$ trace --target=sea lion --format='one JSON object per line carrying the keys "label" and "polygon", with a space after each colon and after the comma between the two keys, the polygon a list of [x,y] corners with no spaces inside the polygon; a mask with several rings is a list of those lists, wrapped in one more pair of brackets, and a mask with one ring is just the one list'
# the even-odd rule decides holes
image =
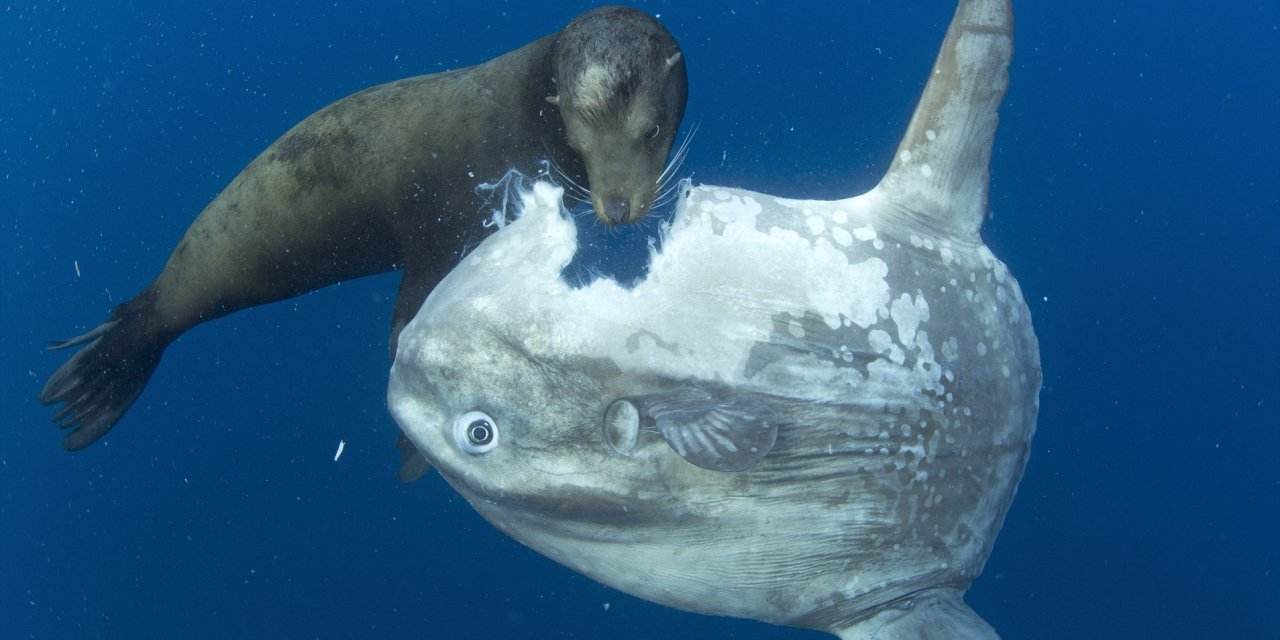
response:
{"label": "sea lion", "polygon": [[167,345],[191,327],[241,309],[284,299],[341,281],[401,268],[404,272],[393,314],[390,343],[394,355],[398,333],[490,215],[476,185],[500,178],[511,168],[532,175],[547,161],[582,199],[590,198],[597,216],[608,225],[632,222],[645,215],[656,195],[679,123],[687,100],[686,68],[677,42],[657,20],[632,8],[602,7],[578,16],[562,30],[480,65],[378,85],[339,100],[306,118],[261,153],[202,211],[176,246],[159,276],[139,295],[114,309],[106,323],[52,348],[84,347],[51,375],[38,397],[44,404],[65,403],[52,419],[68,431],[62,442],[67,450],[79,450],[106,434],[141,393]]}

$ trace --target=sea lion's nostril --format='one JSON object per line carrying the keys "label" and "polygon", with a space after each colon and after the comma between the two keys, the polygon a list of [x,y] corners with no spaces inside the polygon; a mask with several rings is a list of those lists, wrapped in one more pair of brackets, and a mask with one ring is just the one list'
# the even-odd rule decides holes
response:
{"label": "sea lion's nostril", "polygon": [[608,222],[612,224],[621,224],[628,221],[631,209],[630,200],[624,197],[616,196],[609,196],[604,199],[603,203],[604,215]]}

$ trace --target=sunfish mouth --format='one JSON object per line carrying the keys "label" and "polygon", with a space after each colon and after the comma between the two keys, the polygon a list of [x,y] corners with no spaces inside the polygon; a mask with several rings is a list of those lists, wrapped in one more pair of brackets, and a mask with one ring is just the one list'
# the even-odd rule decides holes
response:
{"label": "sunfish mouth", "polygon": [[698,517],[684,510],[672,498],[670,506],[629,496],[571,486],[544,489],[544,493],[506,492],[499,494],[475,491],[450,481],[486,519],[519,530],[530,528],[559,531],[572,530],[573,537],[592,536],[591,532],[599,532],[601,540],[616,541],[616,531],[623,530],[638,532],[650,526],[685,526]]}

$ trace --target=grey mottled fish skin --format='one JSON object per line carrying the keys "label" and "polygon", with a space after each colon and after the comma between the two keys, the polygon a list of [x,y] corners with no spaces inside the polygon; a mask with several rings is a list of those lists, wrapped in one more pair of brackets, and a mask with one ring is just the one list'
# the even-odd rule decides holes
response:
{"label": "grey mottled fish skin", "polygon": [[[538,551],[611,586],[677,608],[830,631],[844,638],[993,638],[996,632],[962,602],[962,594],[983,567],[1021,477],[1035,425],[1041,376],[1037,343],[1022,292],[1006,267],[985,247],[977,233],[986,206],[987,168],[1011,45],[1011,18],[1006,0],[962,0],[923,98],[890,170],[876,190],[839,201],[787,200],[739,189],[705,186],[687,190],[648,277],[629,291],[606,279],[572,290],[559,275],[576,250],[573,222],[561,214],[559,190],[541,183],[524,196],[524,215],[483,243],[438,286],[402,335],[388,393],[389,406],[403,430],[458,491],[493,525]],[[643,413],[648,406],[675,407],[675,431],[711,413],[728,443],[693,453],[683,451]],[[740,437],[747,426],[777,428],[772,447],[742,472],[707,468],[738,441],[766,447],[769,439]],[[605,414],[616,400],[634,404],[641,418],[633,447],[605,439]],[[481,411],[499,432],[489,451],[471,454],[455,422]],[[637,412],[621,412],[624,428]]]}

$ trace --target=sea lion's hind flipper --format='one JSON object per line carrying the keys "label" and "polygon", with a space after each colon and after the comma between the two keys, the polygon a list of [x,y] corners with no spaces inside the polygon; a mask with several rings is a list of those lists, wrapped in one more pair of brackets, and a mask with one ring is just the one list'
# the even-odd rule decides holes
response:
{"label": "sea lion's hind flipper", "polygon": [[1012,16],[1010,0],[961,0],[956,11],[925,88],[888,172],[875,189],[897,208],[932,230],[965,238],[976,238],[987,208],[988,169],[997,122],[997,111],[1008,84],[1007,70],[1012,51]]}
{"label": "sea lion's hind flipper", "polygon": [[60,350],[79,345],[97,338],[108,331],[117,324],[118,320],[108,320],[91,330],[73,338],[57,341],[50,341],[47,347],[50,350]]}
{"label": "sea lion's hind flipper", "polygon": [[79,351],[52,374],[39,394],[39,400],[45,404],[65,403],[52,418],[61,428],[71,430],[63,437],[63,447],[71,451],[82,449],[106,434],[137,399],[156,367],[168,341],[157,338],[145,329],[147,325],[138,312],[139,303],[146,304],[145,297],[140,297],[113,310],[111,319],[86,333],[67,340],[51,343],[50,349],[61,349],[84,345]]}

